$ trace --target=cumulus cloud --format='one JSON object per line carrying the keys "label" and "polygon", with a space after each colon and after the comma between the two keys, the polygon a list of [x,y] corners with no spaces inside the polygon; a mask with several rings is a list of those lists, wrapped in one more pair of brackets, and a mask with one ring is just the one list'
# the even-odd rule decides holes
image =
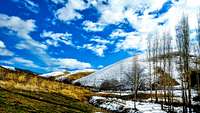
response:
{"label": "cumulus cloud", "polygon": [[108,40],[104,39],[103,39],[99,36],[95,36],[94,38],[90,39],[90,41],[95,42],[99,44],[106,45],[104,44],[114,43]]}
{"label": "cumulus cloud", "polygon": [[6,47],[4,43],[1,41],[0,42],[0,48],[5,48]]}
{"label": "cumulus cloud", "polygon": [[46,41],[47,44],[50,45],[55,46],[55,47],[59,46],[59,42],[61,42],[65,44],[65,45],[69,45],[74,46],[72,42],[71,36],[73,35],[67,32],[63,33],[55,33],[51,31],[46,32],[48,31],[43,31],[42,35],[41,33],[40,36],[44,38],[48,38]]}
{"label": "cumulus cloud", "polygon": [[89,43],[85,44],[84,43],[82,47],[79,48],[82,48],[90,50],[98,56],[103,57],[104,57],[104,53],[106,49],[107,50],[108,49],[107,45],[112,44],[115,42],[105,39],[104,39],[99,36],[95,36],[91,38]]}
{"label": "cumulus cloud", "polygon": [[54,3],[57,4],[61,4],[65,3],[65,0],[50,0]]}
{"label": "cumulus cloud", "polygon": [[9,16],[5,14],[0,14],[0,27],[4,27],[9,29],[17,33],[17,35],[22,37],[24,38],[28,38],[27,36],[30,32],[34,31],[35,27],[36,29],[35,21],[31,19],[27,20],[22,20],[21,18],[14,16]]}
{"label": "cumulus cloud", "polygon": [[115,51],[117,52],[121,50],[128,50],[133,49],[144,50],[146,48],[145,44],[146,46],[145,38],[141,36],[138,32],[126,32],[120,29],[116,29],[118,30],[113,31],[110,36],[110,37],[115,39],[119,37],[124,37],[124,39],[120,39],[116,44],[116,49]]}
{"label": "cumulus cloud", "polygon": [[34,63],[33,61],[29,60],[19,57],[16,57],[11,60],[11,61],[15,63],[19,63],[25,65],[23,66],[30,67],[37,68],[39,67],[35,64]]}
{"label": "cumulus cloud", "polygon": [[[0,27],[4,28],[8,28],[7,29],[15,32],[18,37],[23,39],[24,41],[21,42],[22,45],[32,46],[44,49],[46,48],[46,46],[38,42],[33,39],[32,38],[29,34],[29,33],[34,31],[36,27],[35,22],[35,21],[31,19],[27,20],[22,20],[21,18],[14,16],[9,16],[5,14],[0,14]],[[23,47],[28,48],[28,47],[23,46]],[[21,49],[23,49],[22,47]]]}
{"label": "cumulus cloud", "polygon": [[82,16],[79,12],[76,11],[78,10],[82,10],[86,8],[87,6],[83,0],[68,0],[68,3],[64,6],[66,7],[63,7],[57,10],[55,14],[58,19],[63,21],[67,21],[75,19],[79,19],[83,17]]}
{"label": "cumulus cloud", "polygon": [[0,56],[13,56],[14,54],[14,53],[10,51],[7,49],[6,50],[6,45],[4,44],[5,43],[0,40]]}
{"label": "cumulus cloud", "polygon": [[[150,13],[157,11],[157,12],[162,9],[164,4],[169,1],[165,0],[160,0],[159,2],[156,0],[150,0],[146,1],[142,0],[136,0],[132,1],[132,0],[121,1],[115,0],[110,0],[107,5],[103,5],[97,6],[98,12],[99,10],[102,14],[98,23],[102,23],[113,24],[123,23],[125,18],[132,26],[132,27],[136,29],[136,31],[135,32],[127,33],[123,32],[123,30],[119,30],[112,33],[110,36],[113,40],[119,37],[125,37],[125,39],[120,41],[116,43],[117,50],[124,49],[129,49],[134,48],[142,50],[146,49],[142,46],[140,45],[146,45],[145,43],[145,39],[148,35],[149,33],[157,31],[162,32],[167,29],[171,30],[169,31],[174,39],[176,35],[175,28],[175,27],[180,20],[183,15],[183,14],[188,15],[189,19],[189,23],[191,31],[195,29],[196,28],[197,20],[196,16],[197,14],[198,9],[200,6],[200,2],[193,0],[184,0],[180,1],[172,0],[172,2],[171,6],[167,12],[162,13],[164,14],[159,14],[157,18],[155,15]],[[137,12],[142,12],[141,16],[140,14],[139,16]],[[163,22],[163,25],[158,24]]]}
{"label": "cumulus cloud", "polygon": [[49,56],[48,55],[46,52],[47,46],[33,39],[30,35],[31,32],[35,31],[36,25],[35,26],[35,21],[31,19],[25,20],[22,19],[16,16],[9,16],[5,14],[0,14],[0,28],[5,28],[9,30],[9,31],[13,31],[20,40],[21,41],[14,46],[18,49],[22,49],[29,50],[32,54],[36,55],[41,58],[40,59],[45,61]]}
{"label": "cumulus cloud", "polygon": [[103,65],[100,65],[96,68],[100,69],[104,67]]}
{"label": "cumulus cloud", "polygon": [[22,65],[26,67],[38,68],[40,67],[33,62],[33,61],[26,59],[25,59],[21,57],[14,57],[9,60],[5,61],[0,61],[2,63],[8,64],[11,65],[17,65],[15,64],[19,65],[18,64]]}
{"label": "cumulus cloud", "polygon": [[104,56],[104,52],[107,48],[108,49],[106,45],[102,44],[85,44],[84,43],[83,48],[88,49],[92,51],[98,56],[103,57]]}
{"label": "cumulus cloud", "polygon": [[99,23],[95,23],[91,21],[86,20],[86,21],[83,22],[83,27],[84,25],[83,29],[85,29],[87,31],[95,31],[93,32],[99,31],[103,31],[103,30],[106,25],[104,24]]}
{"label": "cumulus cloud", "polygon": [[90,63],[82,62],[76,59],[68,58],[59,58],[55,59],[52,59],[52,60],[54,64],[52,64],[56,66],[53,66],[59,69],[66,69],[66,68],[71,70],[78,69],[84,69],[91,68],[92,67]]}

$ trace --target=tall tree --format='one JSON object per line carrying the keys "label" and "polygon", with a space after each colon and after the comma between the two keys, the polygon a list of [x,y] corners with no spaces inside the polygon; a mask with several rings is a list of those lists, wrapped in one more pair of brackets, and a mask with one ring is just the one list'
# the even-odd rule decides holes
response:
{"label": "tall tree", "polygon": [[152,102],[152,59],[151,61],[152,57],[152,41],[151,43],[152,40],[151,39],[152,37],[150,33],[147,40],[147,59],[149,67],[149,75],[150,81],[149,79],[150,92],[150,96]]}
{"label": "tall tree", "polygon": [[144,73],[143,73],[145,68],[140,66],[138,62],[138,58],[137,56],[133,58],[132,61],[132,67],[130,72],[124,74],[126,75],[128,79],[128,83],[132,86],[132,92],[134,95],[134,99],[133,97],[134,103],[134,107],[136,110],[136,103],[137,99],[138,91],[143,81],[142,77]]}
{"label": "tall tree", "polygon": [[[183,102],[185,105],[186,103],[188,107],[189,105],[189,110],[191,113],[191,81],[189,65],[190,58],[189,60],[190,54],[189,56],[190,52],[190,49],[189,51],[190,45],[189,29],[188,18],[187,16],[183,16],[178,26],[177,31],[177,42],[179,43],[177,43],[179,51],[180,62],[182,78],[183,82],[182,86],[183,88],[183,96],[182,94]],[[183,109],[186,113],[187,109],[184,105]],[[184,87],[188,88],[187,89],[187,92],[186,92]]]}
{"label": "tall tree", "polygon": [[[169,32],[166,33],[167,39],[166,44],[167,48],[166,46],[167,55],[166,58],[167,56],[168,66],[168,72],[170,77],[173,78],[172,75],[172,64],[171,66],[172,62],[172,56],[173,58],[172,54],[173,56],[172,52],[172,48],[171,41],[172,39],[169,33]],[[168,85],[168,97],[169,109],[168,109],[170,113],[172,110],[172,104],[171,104],[173,101],[173,88],[172,83],[173,85],[172,81],[169,81],[167,87]],[[172,97],[169,96],[172,94]]]}
{"label": "tall tree", "polygon": [[200,70],[200,8],[197,15],[197,21],[198,19],[197,24],[197,32],[196,30],[197,34],[196,39],[197,39],[197,43],[198,43],[196,47],[195,46],[196,58],[196,63],[197,77],[197,83],[198,95],[200,95],[200,86],[199,82],[200,82],[199,78]]}

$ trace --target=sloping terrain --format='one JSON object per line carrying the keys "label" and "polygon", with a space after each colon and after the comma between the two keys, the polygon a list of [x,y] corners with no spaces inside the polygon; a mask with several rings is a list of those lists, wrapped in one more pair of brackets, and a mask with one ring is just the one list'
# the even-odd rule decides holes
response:
{"label": "sloping terrain", "polygon": [[[74,81],[74,83],[79,83],[84,86],[95,87],[100,87],[103,82],[108,80],[109,81],[117,80],[118,81],[123,84],[125,85],[123,86],[129,87],[129,84],[126,83],[128,82],[127,79],[128,78],[127,74],[131,74],[133,69],[133,63],[135,59],[133,58],[135,57],[131,57],[126,59],[125,59],[113,64],[106,67],[89,75],[90,76],[83,77],[79,79]],[[140,67],[144,69],[141,75],[144,75],[144,78],[147,73],[146,64],[149,65],[142,59],[138,59],[138,65],[140,65]]]}
{"label": "sloping terrain", "polygon": [[72,83],[74,81],[83,77],[85,77],[95,72],[91,71],[84,71],[86,72],[82,71],[84,72],[78,72],[66,75],[57,77],[56,80],[61,81],[65,83]]}
{"label": "sloping terrain", "polygon": [[17,71],[11,70],[1,67],[0,68],[0,112],[6,112],[4,113],[11,112],[9,113],[28,112],[48,112],[53,113],[57,112],[57,113],[61,112],[72,113],[91,113],[96,111],[100,111],[102,110],[98,109],[87,103],[88,99],[93,93],[87,89],[67,84],[64,84],[56,81],[50,80],[46,78],[40,77],[34,74],[28,73],[21,71]]}
{"label": "sloping terrain", "polygon": [[91,113],[96,111],[100,111],[100,110],[89,104],[84,103],[76,99],[56,93],[41,92],[35,91],[28,91],[16,89],[14,90],[9,90],[1,88],[0,89],[0,112],[3,113],[18,113],[37,112],[59,113],[63,112],[68,113]]}
{"label": "sloping terrain", "polygon": [[[130,57],[122,60],[106,67],[89,75],[90,76],[83,77],[79,79],[74,81],[73,83],[78,83],[82,85],[82,86],[86,86],[100,88],[103,82],[104,83],[106,81],[115,81],[117,80],[120,84],[121,85],[125,87],[123,88],[131,88],[128,86],[130,86],[129,82],[130,80],[127,74],[131,75],[131,72],[133,75],[134,71],[134,63],[136,62],[137,66],[141,68],[139,69],[136,70],[138,71],[142,70],[142,72],[140,75],[143,80],[144,78],[145,83],[143,84],[148,84],[150,79],[149,78],[149,68],[148,66],[151,61],[147,61],[147,59],[142,56],[139,55],[139,56],[134,57]],[[172,79],[177,82],[175,85],[179,85],[179,86],[176,87],[180,87],[180,78],[178,71],[178,67],[176,66],[177,62],[177,59],[172,59],[171,65],[171,69]],[[151,73],[153,74],[156,70],[153,69],[153,66],[151,69]],[[161,67],[162,69],[164,65],[161,65]],[[151,82],[157,82],[157,80],[153,81]],[[137,57],[137,63],[136,61],[136,57]],[[166,65],[165,68],[167,68]],[[158,66],[160,66],[159,64]]]}

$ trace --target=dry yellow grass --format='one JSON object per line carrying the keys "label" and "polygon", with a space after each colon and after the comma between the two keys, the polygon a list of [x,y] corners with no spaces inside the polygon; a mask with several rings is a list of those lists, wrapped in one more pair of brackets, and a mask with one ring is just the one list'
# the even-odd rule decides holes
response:
{"label": "dry yellow grass", "polygon": [[66,77],[68,80],[73,81],[81,78],[89,75],[90,74],[94,73],[92,72],[77,72],[79,73],[75,73],[70,75]]}
{"label": "dry yellow grass", "polygon": [[93,94],[91,91],[81,87],[75,86],[70,84],[66,84],[39,77],[40,76],[29,75],[22,73],[9,73],[8,71],[8,73],[1,75],[0,83],[0,87],[12,89],[12,88],[16,89],[20,89],[30,91],[35,91],[50,92],[59,93],[64,95],[67,96],[77,99],[81,101],[83,101],[87,99],[87,97]]}

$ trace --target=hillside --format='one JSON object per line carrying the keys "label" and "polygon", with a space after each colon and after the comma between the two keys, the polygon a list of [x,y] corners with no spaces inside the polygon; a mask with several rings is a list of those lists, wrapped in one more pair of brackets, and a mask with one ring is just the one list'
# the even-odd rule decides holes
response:
{"label": "hillside", "polygon": [[55,112],[84,113],[91,113],[97,111],[101,111],[101,110],[94,107],[86,102],[91,95],[93,95],[94,94],[90,91],[86,89],[79,87],[67,84],[60,83],[56,81],[50,80],[46,78],[40,77],[34,74],[28,73],[21,71],[17,71],[11,70],[1,67],[0,68],[0,112],[5,112],[3,113],[11,112],[9,113],[18,112],[22,113],[25,112],[51,112],[51,113]]}
{"label": "hillside", "polygon": [[79,71],[81,72],[76,72],[74,73],[61,76],[55,78],[56,80],[61,81],[65,83],[72,83],[74,81],[83,77],[85,77],[95,72],[91,71]]}
{"label": "hillside", "polygon": [[[123,88],[130,88],[131,86],[131,84],[129,82],[130,80],[128,76],[126,75],[129,74],[134,73],[133,68],[134,70],[134,64],[135,62],[140,69],[138,69],[142,71],[140,75],[141,77],[139,78],[143,79],[144,83],[144,84],[148,84],[150,79],[149,78],[149,72],[150,74],[149,68],[148,66],[151,61],[145,60],[147,59],[143,57],[145,56],[138,55],[140,56],[133,57],[130,57],[122,60],[106,67],[96,72],[89,75],[90,76],[83,77],[74,81],[73,83],[79,83],[83,86],[95,87],[100,88],[103,83],[107,81],[118,81],[119,85],[123,86]],[[173,78],[170,79],[175,81],[173,82],[177,82],[176,85],[179,85],[179,86],[176,87],[180,87],[180,82],[181,82],[180,79],[176,64],[177,64],[177,59],[173,59],[171,63],[172,67],[172,70],[171,68]],[[152,67],[151,72],[155,72],[156,70],[155,71]],[[137,57],[138,58],[136,62],[135,59],[135,58]],[[157,80],[153,81],[151,82],[157,82]],[[162,68],[163,64],[161,67]],[[165,77],[167,77],[166,75]]]}
{"label": "hillside", "polygon": [[[113,81],[113,80],[117,81],[122,85],[127,88],[130,88],[131,86],[131,85],[126,83],[130,82],[127,80],[128,78],[127,74],[131,74],[132,73],[133,65],[134,57],[130,57],[126,59],[124,59],[122,60],[106,67],[89,75],[90,76],[83,77],[74,81],[73,83],[79,83],[84,86],[95,87],[100,87],[103,82],[108,81]],[[142,72],[143,77],[141,78],[145,78],[147,74],[147,69],[146,65],[147,65],[146,61],[143,60],[145,59],[139,59],[137,63],[143,69],[145,70]]]}

